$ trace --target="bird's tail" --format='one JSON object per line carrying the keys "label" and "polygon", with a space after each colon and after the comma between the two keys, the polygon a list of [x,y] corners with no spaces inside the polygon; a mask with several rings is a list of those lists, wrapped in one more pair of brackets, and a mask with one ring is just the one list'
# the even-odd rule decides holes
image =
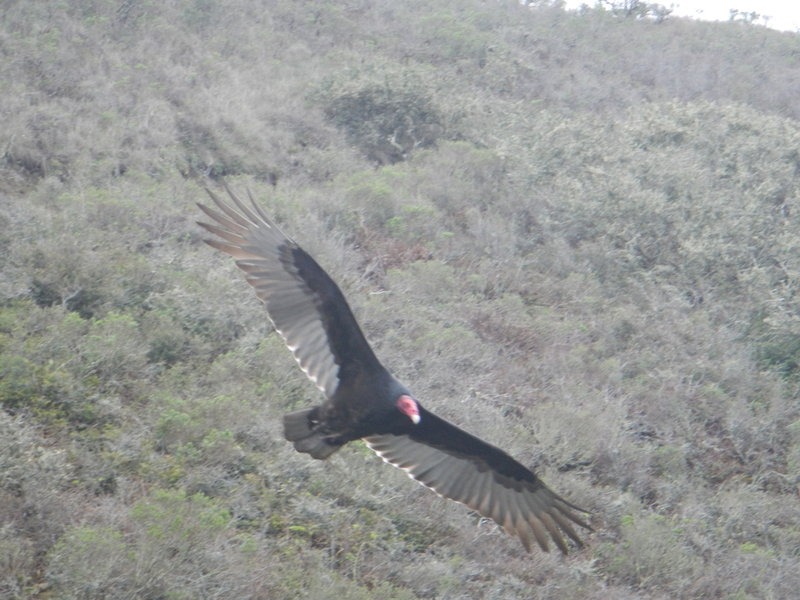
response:
{"label": "bird's tail", "polygon": [[318,422],[315,418],[317,407],[304,409],[284,415],[284,435],[287,440],[292,441],[297,451],[307,453],[317,459],[325,459],[342,446],[334,442],[322,432],[313,428]]}

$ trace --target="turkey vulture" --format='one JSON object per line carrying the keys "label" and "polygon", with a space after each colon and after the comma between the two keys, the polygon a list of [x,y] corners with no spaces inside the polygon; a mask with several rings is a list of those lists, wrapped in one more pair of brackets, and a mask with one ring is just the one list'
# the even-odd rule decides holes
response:
{"label": "turkey vulture", "polygon": [[284,415],[284,434],[297,450],[323,460],[349,441],[361,439],[385,461],[407,472],[409,476],[443,496],[461,502],[499,524],[508,534],[517,534],[528,552],[534,539],[543,550],[548,551],[548,533],[562,553],[568,553],[562,531],[579,546],[583,545],[571,523],[592,530],[575,512],[587,512],[552,492],[534,473],[500,450],[426,410],[380,363],[364,336],[340,289],[310,255],[277,228],[250,196],[250,206],[245,204],[225,185],[230,202],[207,190],[219,210],[198,205],[216,224],[198,223],[217,237],[206,243],[233,256],[267,309],[268,315],[304,372],[327,397],[323,404]]}

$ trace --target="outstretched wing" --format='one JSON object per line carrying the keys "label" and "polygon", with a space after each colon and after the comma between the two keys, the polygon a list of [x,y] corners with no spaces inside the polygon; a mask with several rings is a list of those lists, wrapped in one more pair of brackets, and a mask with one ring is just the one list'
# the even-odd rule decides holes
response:
{"label": "outstretched wing", "polygon": [[233,256],[260,299],[265,303],[269,317],[305,373],[331,399],[341,383],[365,371],[371,372],[382,368],[361,331],[341,291],[314,259],[276,227],[250,197],[251,207],[247,206],[226,186],[230,202],[225,201],[208,189],[210,197],[222,212],[197,204],[216,224],[198,223],[220,239],[206,239],[208,244]]}
{"label": "outstretched wing", "polygon": [[587,512],[565,500],[546,487],[536,475],[501,450],[460,429],[443,419],[423,409],[420,422],[410,434],[400,435],[384,434],[365,437],[367,445],[387,462],[406,471],[409,476],[443,496],[462,503],[499,524],[509,534],[519,536],[526,549],[530,552],[533,538],[543,550],[548,551],[548,533],[563,554],[568,552],[562,531],[579,546],[583,544],[571,524],[574,523],[591,530],[590,526],[577,516],[574,511]]}

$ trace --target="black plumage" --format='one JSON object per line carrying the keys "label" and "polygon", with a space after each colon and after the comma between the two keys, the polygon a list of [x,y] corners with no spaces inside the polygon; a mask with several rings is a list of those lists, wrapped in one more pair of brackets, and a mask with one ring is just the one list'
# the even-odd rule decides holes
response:
{"label": "black plumage", "polygon": [[518,535],[528,551],[534,540],[547,551],[549,535],[563,553],[568,552],[562,531],[580,547],[581,541],[572,524],[591,529],[575,512],[586,512],[549,490],[534,473],[499,449],[466,432],[423,408],[407,389],[382,366],[366,340],[340,289],[308,253],[282,233],[251,198],[248,207],[227,187],[230,203],[208,191],[219,210],[198,205],[216,224],[199,223],[217,238],[205,240],[212,246],[233,256],[267,309],[269,317],[302,368],[327,397],[323,404],[284,415],[284,434],[297,450],[323,460],[347,442],[362,438],[385,461],[406,471],[411,477],[441,495],[463,503],[501,525],[509,534]]}

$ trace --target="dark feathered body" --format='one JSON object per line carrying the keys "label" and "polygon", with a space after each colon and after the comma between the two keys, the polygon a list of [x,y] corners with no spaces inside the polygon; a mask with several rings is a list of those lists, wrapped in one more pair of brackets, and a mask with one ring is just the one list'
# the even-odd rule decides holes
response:
{"label": "dark feathered body", "polygon": [[[287,440],[293,441],[298,451],[307,452],[316,458],[326,458],[345,443],[376,434],[404,434],[410,431],[413,425],[404,414],[398,412],[393,402],[382,403],[375,398],[395,397],[405,392],[387,371],[381,370],[373,373],[362,372],[348,379],[348,384],[338,388],[333,398],[319,406],[290,413],[284,417],[284,433]],[[390,392],[376,394],[375,389],[388,389],[397,388],[397,394],[393,397]]]}
{"label": "dark feathered body", "polygon": [[324,404],[287,414],[284,418],[284,434],[297,450],[323,460],[349,441],[363,439],[382,459],[405,471],[413,478],[443,496],[463,503],[501,525],[507,532],[518,535],[528,551],[534,541],[547,551],[549,536],[563,552],[568,551],[561,532],[581,545],[572,524],[590,527],[573,512],[582,510],[553,493],[529,470],[506,453],[424,409],[376,358],[339,288],[309,254],[282,233],[254,203],[248,208],[228,189],[231,205],[209,192],[221,212],[200,206],[217,224],[200,223],[218,238],[206,242],[233,256],[267,309],[268,315],[300,365],[326,396]]}

